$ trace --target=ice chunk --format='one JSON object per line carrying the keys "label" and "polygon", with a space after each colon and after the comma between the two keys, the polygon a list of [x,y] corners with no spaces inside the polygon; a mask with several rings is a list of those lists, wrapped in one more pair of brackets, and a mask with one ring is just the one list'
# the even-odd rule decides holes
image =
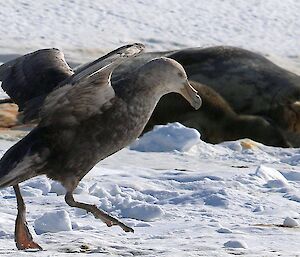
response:
{"label": "ice chunk", "polygon": [[66,211],[62,210],[61,211],[49,212],[44,214],[40,217],[35,220],[34,223],[34,228],[37,234],[41,234],[43,233],[50,232],[54,233],[62,231],[71,231],[72,229],[71,221],[69,215]]}
{"label": "ice chunk", "polygon": [[56,193],[58,195],[64,195],[66,193],[66,189],[62,186],[60,182],[54,181],[51,184],[51,188],[50,192],[52,193]]}
{"label": "ice chunk", "polygon": [[248,248],[247,244],[243,241],[233,240],[231,240],[225,243],[224,244],[225,247],[228,248],[244,248],[244,249]]}
{"label": "ice chunk", "polygon": [[212,194],[204,198],[204,202],[207,206],[208,205],[216,207],[220,207],[227,208],[229,205],[229,200],[225,198],[225,197],[218,194]]}
{"label": "ice chunk", "polygon": [[22,186],[20,189],[23,197],[34,197],[41,196],[43,193],[41,189],[33,188],[29,186]]}
{"label": "ice chunk", "polygon": [[289,183],[285,177],[278,171],[276,169],[272,168],[262,165],[260,165],[256,170],[255,174],[254,175],[261,179],[262,182],[266,184],[267,187],[285,187],[289,185]]}
{"label": "ice chunk", "polygon": [[141,204],[134,205],[130,207],[122,209],[121,212],[122,216],[124,217],[133,218],[139,220],[146,221],[150,221],[163,215],[163,210],[158,206],[150,204],[144,203],[139,203]]}
{"label": "ice chunk", "polygon": [[233,233],[232,230],[231,230],[227,228],[222,227],[216,230],[218,233]]}
{"label": "ice chunk", "polygon": [[39,177],[32,179],[24,183],[27,186],[34,188],[39,189],[41,190],[43,195],[47,195],[50,191],[51,189],[51,185],[49,181],[46,177]]}
{"label": "ice chunk", "polygon": [[196,129],[188,128],[179,123],[172,123],[165,125],[155,126],[153,130],[143,135],[143,136],[130,146],[130,149],[143,152],[168,152],[177,150],[178,151],[186,151],[196,144],[200,142],[200,133]]}
{"label": "ice chunk", "polygon": [[288,227],[295,227],[299,226],[299,225],[298,221],[292,218],[288,217],[286,217],[283,223],[283,226]]}
{"label": "ice chunk", "polygon": [[[58,195],[64,195],[66,193],[66,189],[64,188],[60,182],[54,181],[51,184],[51,188],[50,192],[52,193],[56,193]],[[76,194],[88,193],[89,191],[87,186],[84,182],[80,182],[78,186],[75,189],[73,193]]]}
{"label": "ice chunk", "polygon": [[263,212],[264,211],[264,207],[260,205],[256,207],[253,211],[254,212]]}

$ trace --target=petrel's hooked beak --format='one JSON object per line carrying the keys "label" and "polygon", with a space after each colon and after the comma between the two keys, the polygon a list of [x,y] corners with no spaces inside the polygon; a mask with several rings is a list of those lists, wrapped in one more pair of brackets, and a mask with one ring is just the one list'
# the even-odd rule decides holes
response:
{"label": "petrel's hooked beak", "polygon": [[202,103],[202,101],[199,95],[198,95],[196,90],[192,87],[188,81],[187,80],[183,88],[181,89],[181,93],[184,98],[197,110],[201,107]]}

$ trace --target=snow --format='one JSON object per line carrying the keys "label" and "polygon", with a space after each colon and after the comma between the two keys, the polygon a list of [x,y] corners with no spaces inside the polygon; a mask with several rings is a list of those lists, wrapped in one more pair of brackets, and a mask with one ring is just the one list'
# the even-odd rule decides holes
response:
{"label": "snow", "polygon": [[227,228],[224,228],[222,227],[216,230],[218,233],[226,233],[230,234],[234,232],[233,231]]}
{"label": "snow", "polygon": [[72,230],[71,221],[69,215],[66,211],[62,210],[61,211],[49,212],[45,213],[34,221],[34,226],[35,232],[39,235],[43,233],[51,232],[52,233],[56,233],[62,231],[70,231]]}
{"label": "snow", "polygon": [[227,242],[223,245],[227,248],[248,248],[247,244],[245,242],[241,241],[233,240],[231,240]]}
{"label": "snow", "polygon": [[260,205],[256,207],[255,208],[253,211],[254,212],[263,212],[265,210],[263,206]]}
{"label": "snow", "polygon": [[[42,176],[35,179],[36,180],[31,180],[24,182],[24,185],[33,189],[37,189],[41,191],[43,195],[47,195],[50,191],[51,187],[49,180],[44,176]],[[24,187],[21,189],[24,190]],[[30,191],[30,188],[29,189]]]}
{"label": "snow", "polygon": [[56,181],[53,181],[51,184],[50,192],[52,193],[56,193],[58,195],[64,195],[66,192],[65,188],[61,185],[62,184]]}
{"label": "snow", "polygon": [[287,180],[280,172],[273,168],[267,167],[263,165],[260,165],[257,169],[254,175],[260,179],[262,183],[264,183],[266,187],[275,188],[289,187],[289,184]]}
{"label": "snow", "polygon": [[97,186],[93,185],[91,195],[99,197],[100,199],[99,207],[107,212],[113,213],[111,212],[117,211],[120,216],[144,221],[150,221],[158,218],[163,215],[163,211],[160,206],[154,204],[156,200],[156,198],[146,194],[137,191],[131,188],[121,188],[116,184],[112,189],[108,191],[101,188],[97,188]]}
{"label": "snow", "polygon": [[[69,206],[64,202],[65,189],[57,182],[48,180],[44,175],[21,183],[21,188],[27,208],[27,221],[34,238],[46,251],[36,253],[16,251],[14,240],[14,224],[17,212],[15,195],[11,188],[0,189],[0,254],[4,256],[65,256],[69,255],[84,256],[88,253],[94,256],[229,256],[233,255],[252,256],[296,256],[299,252],[299,235],[300,205],[300,149],[270,147],[245,139],[214,145],[203,142],[196,131],[175,123],[160,127],[146,134],[134,144],[109,157],[95,166],[83,179],[74,194],[75,200],[97,205],[133,228],[135,233],[126,233],[117,227],[108,227],[89,213]],[[167,50],[186,47],[219,45],[223,44],[238,46],[264,54],[294,72],[300,72],[299,25],[300,4],[298,0],[200,1],[196,2],[191,0],[157,1],[112,0],[108,1],[58,0],[52,1],[6,0],[0,6],[0,31],[1,63],[18,55],[44,47],[58,47],[65,51],[68,60],[75,65],[99,56],[106,51],[131,42],[144,42],[148,50]],[[19,133],[0,134],[0,154],[4,152],[23,136]]]}
{"label": "snow", "polygon": [[283,223],[283,226],[288,227],[295,227],[299,226],[299,225],[298,221],[292,218],[288,217],[286,217]]}
{"label": "snow", "polygon": [[152,131],[146,133],[130,146],[130,149],[143,152],[163,152],[178,151],[183,152],[188,150],[200,141],[200,134],[197,130],[192,128],[188,128],[177,122],[173,123],[170,123],[166,125],[156,125]]}
{"label": "snow", "polygon": [[[241,140],[214,145],[203,142],[199,138],[199,142],[186,151],[154,152],[142,152],[126,148],[96,165],[81,182],[75,196],[76,200],[96,205],[135,229],[135,234],[124,233],[118,226],[110,228],[85,211],[69,207],[64,201],[64,191],[60,184],[43,177],[37,177],[21,184],[22,191],[27,192],[25,197],[29,227],[34,227],[34,238],[46,251],[40,252],[38,256],[61,256],[70,252],[79,255],[87,252],[102,256],[128,256],[129,252],[139,256],[184,256],[188,255],[223,256],[230,253],[241,254],[245,256],[273,256],[274,252],[286,256],[294,256],[299,248],[299,230],[297,224],[300,218],[299,206],[300,200],[299,167],[294,165],[294,161],[288,158],[299,153],[299,149],[286,149],[266,146],[247,140]],[[16,217],[16,202],[12,188],[0,189],[1,206],[0,233],[0,249],[7,256],[15,256],[15,248],[13,240],[14,221]],[[0,140],[0,145],[2,152],[15,142]],[[174,124],[163,127],[170,134]],[[181,130],[181,134],[190,134],[190,130]],[[19,256],[26,256],[26,252],[18,252]],[[244,145],[254,145],[251,149]],[[182,136],[189,142],[189,137]]]}
{"label": "snow", "polygon": [[40,48],[51,47],[57,47],[63,49],[72,60],[81,61],[97,56],[104,51],[112,49],[129,42],[142,42],[146,44],[148,50],[167,50],[188,47],[220,45],[224,44],[242,47],[270,56],[275,56],[276,60],[284,59],[293,64],[300,65],[299,31],[300,23],[299,19],[300,3],[296,0],[269,0],[265,1],[253,0],[245,1],[225,0],[204,1],[184,0],[175,0],[169,1],[161,0],[151,1],[125,0],[96,1],[74,0],[70,1],[58,0],[51,1],[43,0],[38,1],[24,0],[6,0],[1,4],[0,15],[0,35],[0,45],[3,53],[11,54],[5,58],[11,58],[17,53],[23,53]]}

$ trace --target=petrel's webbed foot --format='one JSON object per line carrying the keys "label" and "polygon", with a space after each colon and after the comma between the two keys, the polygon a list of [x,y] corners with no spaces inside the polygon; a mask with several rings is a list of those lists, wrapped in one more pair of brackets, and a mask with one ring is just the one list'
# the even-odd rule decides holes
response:
{"label": "petrel's webbed foot", "polygon": [[72,192],[68,192],[65,196],[65,200],[68,205],[72,207],[75,207],[86,210],[87,212],[91,212],[95,217],[103,221],[106,225],[110,227],[110,226],[117,225],[121,227],[125,232],[134,232],[134,230],[130,227],[126,226],[126,225],[115,218],[109,215],[103,211],[99,209],[94,205],[92,205],[75,201],[73,196]]}
{"label": "petrel's webbed foot", "polygon": [[17,201],[18,212],[16,221],[15,226],[15,239],[16,245],[19,250],[32,249],[42,250],[42,249],[38,244],[33,241],[33,238],[27,226],[26,217],[26,210],[24,202],[20,192],[19,186],[17,185],[13,186],[16,195]]}

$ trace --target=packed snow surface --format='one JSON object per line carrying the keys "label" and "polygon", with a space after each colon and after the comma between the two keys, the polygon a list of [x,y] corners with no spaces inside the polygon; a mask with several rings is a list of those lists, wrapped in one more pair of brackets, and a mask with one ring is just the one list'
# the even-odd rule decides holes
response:
{"label": "packed snow surface", "polygon": [[82,61],[88,57],[95,56],[129,42],[141,42],[145,44],[148,50],[169,50],[187,47],[200,47],[218,45],[231,45],[241,47],[267,55],[274,55],[280,58],[288,59],[299,67],[300,63],[300,50],[299,46],[300,32],[300,21],[299,17],[300,9],[300,2],[296,0],[251,0],[245,1],[225,0],[204,1],[187,0],[157,1],[147,0],[142,1],[136,0],[99,0],[95,1],[77,0],[68,1],[60,0],[49,1],[45,0],[34,1],[28,0],[7,0],[1,2],[0,15],[0,43],[2,54],[6,53],[10,54],[23,53],[45,47],[57,47],[62,49],[70,56],[78,61]]}
{"label": "packed snow surface", "polygon": [[[215,145],[208,144],[198,139],[197,143],[187,150],[164,152],[140,152],[126,148],[96,165],[81,182],[75,192],[76,200],[96,205],[134,228],[135,234],[124,233],[118,226],[110,228],[85,211],[67,206],[64,202],[64,189],[58,182],[50,181],[45,177],[38,177],[22,183],[21,187],[27,206],[28,222],[35,239],[46,251],[31,254],[30,256],[64,256],[72,253],[80,256],[89,253],[98,256],[216,256],[238,255],[249,256],[296,256],[299,250],[300,192],[299,176],[300,172],[299,163],[295,163],[294,156],[300,153],[300,149],[285,149],[270,147],[248,140],[242,140]],[[16,252],[13,237],[16,214],[16,201],[12,188],[0,189],[1,204],[0,211],[0,251],[6,256],[15,256]],[[162,127],[166,134],[173,133],[174,126],[181,128],[181,143],[188,143],[190,130],[178,124],[170,124]],[[0,140],[0,148],[2,152],[11,146],[14,142]],[[149,133],[150,139],[156,140],[156,133]],[[161,137],[162,145],[170,140],[166,137]],[[20,251],[17,256],[28,256],[26,252]]]}
{"label": "packed snow surface", "polygon": [[[134,228],[135,233],[127,234],[117,227],[109,228],[90,214],[78,209],[69,207],[64,201],[65,189],[58,183],[43,177],[34,178],[21,184],[21,188],[27,207],[27,220],[34,239],[46,250],[38,253],[17,251],[14,242],[14,224],[16,216],[16,199],[12,188],[0,189],[0,255],[12,257],[19,256],[88,256],[146,256],[275,256],[299,256],[300,220],[300,149],[284,149],[266,146],[247,140],[242,140],[213,145],[201,141],[195,131],[172,125],[146,135],[132,146],[124,149],[96,165],[81,182],[75,192],[75,200],[95,204]],[[231,0],[198,1],[190,0],[155,1],[125,0],[98,1],[72,0],[37,1],[25,0],[7,0],[1,2],[0,15],[0,62],[4,62],[17,56],[40,48],[57,47],[63,50],[68,61],[74,65],[90,60],[124,44],[139,42],[146,44],[147,50],[169,50],[188,47],[205,47],[217,45],[230,45],[244,48],[266,55],[284,67],[300,74],[300,50],[299,46],[300,30],[300,2],[296,0],[237,1]],[[2,154],[17,141],[16,137],[0,135],[0,150]],[[153,152],[153,143],[156,139],[158,151]],[[168,137],[162,135],[172,135],[172,139],[168,141]],[[1,91],[0,97],[6,97]]]}

